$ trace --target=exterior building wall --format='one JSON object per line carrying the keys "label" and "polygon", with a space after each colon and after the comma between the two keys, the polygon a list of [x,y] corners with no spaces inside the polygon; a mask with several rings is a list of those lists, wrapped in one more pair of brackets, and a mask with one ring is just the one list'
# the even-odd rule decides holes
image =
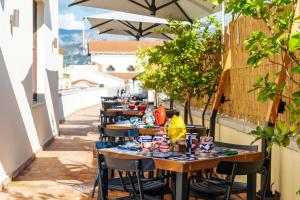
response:
{"label": "exterior building wall", "polygon": [[134,53],[122,54],[116,52],[115,54],[92,54],[91,57],[91,62],[93,63],[97,63],[103,65],[103,72],[107,72],[107,68],[111,65],[115,68],[115,72],[128,72],[127,68],[131,65],[134,66],[138,65],[137,64],[137,58]]}
{"label": "exterior building wall", "polygon": [[[81,109],[91,106],[99,104],[100,105],[101,101],[101,97],[106,96],[113,96],[117,94],[117,89],[115,88],[87,88],[85,89],[73,92],[69,91],[64,91],[66,92],[61,93],[60,100],[60,104],[59,108],[60,112],[60,121],[62,121],[68,116],[74,112]],[[100,113],[100,106],[99,107],[99,115]]]}
{"label": "exterior building wall", "polygon": [[[0,1],[0,16],[1,26],[0,49],[0,128],[0,183],[3,183],[11,179],[22,165],[32,158],[37,151],[55,135],[58,133],[58,126],[57,121],[59,118],[58,103],[58,81],[57,66],[62,63],[58,55],[58,49],[53,47],[52,42],[58,35],[57,27],[58,15],[58,0],[50,0],[38,1],[38,14],[39,18],[38,35],[38,46],[37,50],[38,60],[38,86],[37,90],[40,95],[38,103],[33,103],[32,99],[33,63],[33,2],[28,0],[15,0],[3,1]],[[19,27],[11,27],[10,18],[14,10],[19,10]]]}

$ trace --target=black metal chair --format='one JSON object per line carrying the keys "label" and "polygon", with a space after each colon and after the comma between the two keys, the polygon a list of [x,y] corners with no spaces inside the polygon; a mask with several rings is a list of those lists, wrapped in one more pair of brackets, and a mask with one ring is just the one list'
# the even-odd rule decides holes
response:
{"label": "black metal chair", "polygon": [[99,129],[100,138],[99,136],[100,141],[116,141],[116,139],[121,140],[125,140],[125,138],[135,138],[139,136],[139,130],[137,129],[112,129],[106,128],[103,126],[98,126],[98,131]]}
{"label": "black metal chair", "polygon": [[[100,141],[96,141],[95,147],[97,148],[95,149],[100,149],[116,147],[119,145],[123,144],[127,141],[108,142]],[[97,172],[94,184],[93,186],[92,197],[94,197],[96,187],[98,186],[99,182],[99,170],[97,170]],[[110,184],[113,185],[114,183],[116,184],[120,183],[120,179],[116,178],[114,178],[110,180]],[[98,157],[100,156],[98,155],[97,155]],[[100,168],[99,165],[98,168]],[[98,159],[99,161],[99,158]]]}
{"label": "black metal chair", "polygon": [[110,124],[115,124],[118,120],[119,117],[119,113],[117,112],[113,112],[104,110],[100,110],[100,123],[105,126],[105,125]]}
{"label": "black metal chair", "polygon": [[[238,149],[248,151],[258,151],[258,146],[256,145],[244,145],[229,143],[227,143],[215,141],[214,144],[217,147],[229,148],[234,149]],[[206,175],[206,179],[214,179],[215,181],[219,181],[217,180],[223,181],[223,180],[212,176],[213,170],[214,169],[206,169],[204,171]],[[244,183],[239,183],[240,186],[239,191],[243,190],[244,191],[248,190],[247,189],[247,185]],[[201,173],[198,173],[198,181],[200,176],[201,179],[202,177],[202,170]],[[202,133],[199,136],[198,134],[199,140]],[[235,191],[232,192],[235,193]]]}
{"label": "black metal chair", "polygon": [[[152,158],[132,159],[126,159],[114,158],[110,156],[105,156],[104,154],[105,167],[117,170],[119,173],[120,182],[118,189],[115,184],[112,188],[109,180],[107,181],[108,185],[108,189],[114,190],[121,189],[125,192],[129,192],[129,198],[132,199],[141,199],[139,200],[149,199],[153,200],[158,199],[162,199],[163,195],[167,194],[171,194],[173,200],[174,198],[173,194],[168,185],[164,183],[164,177],[145,178],[144,173],[154,172],[155,168],[155,164]],[[105,183],[105,179],[101,175],[99,178],[99,186],[101,186],[98,194],[103,196],[102,197],[106,196],[103,191]],[[101,163],[102,159],[100,154],[99,156],[99,166],[104,167]],[[125,172],[128,177],[124,178],[122,172]],[[98,173],[103,174],[104,173]]]}
{"label": "black metal chair", "polygon": [[103,97],[105,96],[101,97],[101,100],[104,101],[109,101],[110,99],[110,101],[118,99],[118,97],[117,96],[107,97]]}
{"label": "black metal chair", "polygon": [[[217,173],[227,175],[229,179],[223,180],[203,179],[199,182],[191,184],[189,184],[189,188],[190,196],[200,198],[211,199],[215,199],[219,197],[223,197],[223,199],[229,200],[234,191],[237,193],[248,192],[243,190],[245,189],[240,190],[240,184],[234,181],[237,175],[246,175],[260,173],[264,170],[264,164],[265,160],[261,160],[253,162],[235,162],[221,161],[218,165],[217,169]],[[264,200],[264,194],[261,199]]]}
{"label": "black metal chair", "polygon": [[[228,180],[228,176],[226,180],[214,177],[212,177],[210,172],[210,174],[206,179],[196,176],[191,176],[190,179],[195,179],[201,182],[197,183],[193,186],[190,187],[195,191],[190,193],[194,195],[199,195],[199,194],[208,196],[212,195],[210,193],[214,194],[218,194],[224,192],[226,189],[223,183]],[[227,148],[244,150],[249,151],[258,151],[258,146],[256,145],[242,145],[236,144],[226,143],[215,141],[214,143],[216,147],[220,147]],[[234,194],[242,193],[247,192],[247,183],[235,182],[232,188],[231,189],[231,193]],[[204,192],[200,189],[203,185],[201,184],[208,185],[213,189],[211,190],[207,190],[203,193]],[[266,171],[262,172],[265,173],[269,173]],[[201,189],[205,190],[205,187]],[[212,172],[212,169],[209,171]],[[218,168],[217,171],[218,173]],[[210,185],[212,184],[213,186]],[[194,192],[197,191],[199,192]]]}
{"label": "black metal chair", "polygon": [[118,108],[122,106],[122,103],[118,101],[102,101],[102,108],[105,110],[114,108]]}

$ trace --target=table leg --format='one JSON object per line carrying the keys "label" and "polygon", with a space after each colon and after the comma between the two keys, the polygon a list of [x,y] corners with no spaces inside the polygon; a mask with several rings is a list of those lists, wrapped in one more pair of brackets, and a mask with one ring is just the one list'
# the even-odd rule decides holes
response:
{"label": "table leg", "polygon": [[[99,180],[101,180],[99,177],[98,188],[98,200],[107,200],[108,192],[108,169],[106,168],[104,168],[102,172],[103,173],[102,176],[102,181]],[[102,196],[102,192],[103,194],[103,199]]]}
{"label": "table leg", "polygon": [[256,174],[251,174],[247,175],[247,200],[255,200],[256,198]]}
{"label": "table leg", "polygon": [[177,172],[176,175],[176,190],[175,199],[178,200],[188,200],[188,173],[184,172]]}

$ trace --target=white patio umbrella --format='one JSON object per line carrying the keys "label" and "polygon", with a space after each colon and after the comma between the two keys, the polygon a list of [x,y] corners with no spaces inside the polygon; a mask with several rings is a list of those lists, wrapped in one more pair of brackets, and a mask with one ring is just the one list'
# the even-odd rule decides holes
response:
{"label": "white patio umbrella", "polygon": [[166,19],[164,19],[153,17],[139,15],[128,13],[113,11],[109,12],[98,15],[92,16],[87,17],[87,18],[91,25],[91,29],[95,28],[99,29],[99,34],[107,33],[111,34],[124,35],[129,35],[134,37],[138,40],[143,37],[148,37],[160,39],[170,39],[172,38],[168,35],[155,32],[155,29],[168,27]]}
{"label": "white patio umbrella", "polygon": [[98,8],[107,9],[126,12],[138,14],[143,15],[151,15],[162,18],[169,19],[184,21],[189,21],[191,22],[219,11],[221,10],[221,6],[217,6],[207,1],[199,0],[75,0],[68,6],[80,5],[90,7]]}

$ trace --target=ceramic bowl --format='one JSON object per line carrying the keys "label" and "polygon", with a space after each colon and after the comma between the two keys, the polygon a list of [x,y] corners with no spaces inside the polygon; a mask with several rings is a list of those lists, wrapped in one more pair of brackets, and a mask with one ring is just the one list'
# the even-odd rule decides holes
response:
{"label": "ceramic bowl", "polygon": [[134,108],[135,110],[135,104],[129,104],[129,109],[133,110]]}
{"label": "ceramic bowl", "polygon": [[138,110],[143,111],[145,111],[147,107],[146,105],[139,105],[138,108]]}

